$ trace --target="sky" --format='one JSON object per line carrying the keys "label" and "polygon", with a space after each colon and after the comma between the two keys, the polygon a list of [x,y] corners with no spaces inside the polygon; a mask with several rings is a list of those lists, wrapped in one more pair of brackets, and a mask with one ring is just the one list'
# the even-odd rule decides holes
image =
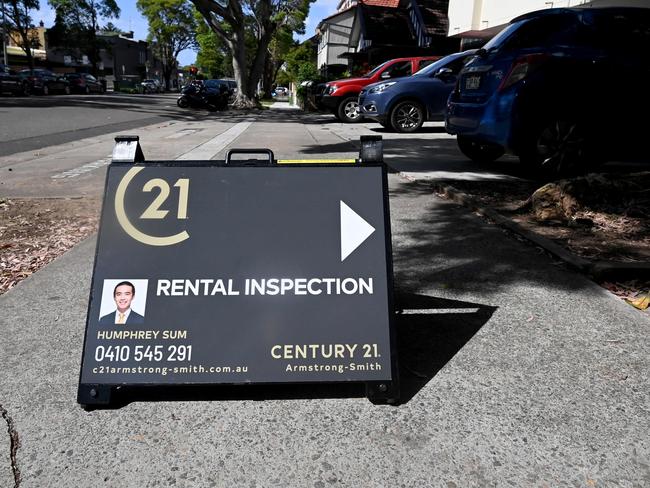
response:
{"label": "sky", "polygon": [[[147,36],[148,26],[146,19],[140,15],[137,9],[135,0],[116,0],[121,11],[119,19],[109,19],[99,23],[103,26],[110,21],[123,31],[134,31],[134,39],[139,40],[145,40]],[[311,5],[309,16],[308,15],[305,34],[300,36],[296,35],[295,38],[300,41],[312,37],[315,33],[316,27],[322,18],[326,17],[334,13],[340,0],[318,0]],[[38,24],[42,20],[47,28],[52,27],[54,23],[55,17],[54,11],[49,6],[46,0],[41,0],[41,9],[33,15],[34,24]],[[193,50],[184,50],[179,56],[179,61],[182,66],[189,65],[195,62],[196,54]]]}

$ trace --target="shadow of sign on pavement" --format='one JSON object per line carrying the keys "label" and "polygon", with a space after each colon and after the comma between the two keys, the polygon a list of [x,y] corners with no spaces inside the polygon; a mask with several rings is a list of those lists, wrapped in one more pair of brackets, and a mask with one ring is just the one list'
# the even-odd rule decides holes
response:
{"label": "shadow of sign on pavement", "polygon": [[452,359],[491,318],[497,307],[414,294],[397,294],[396,298],[397,320],[396,318],[401,394],[400,403],[407,403]]}

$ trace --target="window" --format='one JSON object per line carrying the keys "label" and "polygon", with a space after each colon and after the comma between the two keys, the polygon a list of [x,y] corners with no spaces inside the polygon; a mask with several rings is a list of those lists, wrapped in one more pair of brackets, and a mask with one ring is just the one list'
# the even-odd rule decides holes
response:
{"label": "window", "polygon": [[457,75],[460,71],[467,63],[472,57],[473,56],[466,56],[455,60],[447,65],[446,67],[452,70],[452,74]]}
{"label": "window", "polygon": [[635,16],[621,14],[615,15],[609,15],[593,12],[589,12],[590,16],[586,20],[587,25],[590,27],[588,37],[589,43],[599,48],[645,52],[650,44],[650,14],[635,12]]}
{"label": "window", "polygon": [[417,70],[420,70],[429,65],[433,63],[436,60],[421,60],[419,62]]}
{"label": "window", "polygon": [[561,15],[550,15],[532,19],[526,22],[509,37],[503,44],[503,48],[511,50],[557,45],[573,44],[575,33],[577,26],[577,18],[573,15]]}
{"label": "window", "polygon": [[394,64],[388,68],[383,72],[381,76],[384,77],[388,74],[390,78],[394,78],[406,76],[410,76],[412,71],[411,61],[406,61],[402,62],[398,62]]}

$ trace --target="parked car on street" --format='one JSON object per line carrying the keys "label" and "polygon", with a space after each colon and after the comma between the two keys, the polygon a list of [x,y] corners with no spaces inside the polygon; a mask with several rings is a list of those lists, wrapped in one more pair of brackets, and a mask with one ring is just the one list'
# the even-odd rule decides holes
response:
{"label": "parked car on street", "polygon": [[231,89],[227,81],[219,79],[211,79],[203,81],[203,88],[208,91],[212,91],[222,93],[226,93],[230,94]]}
{"label": "parked car on street", "polygon": [[280,86],[277,86],[273,91],[274,96],[277,96],[284,97],[288,96],[289,92],[288,88]]}
{"label": "parked car on street", "polygon": [[14,71],[4,64],[0,64],[0,93],[10,93],[14,95],[29,95],[30,92],[28,83],[24,80]]}
{"label": "parked car on street", "polygon": [[476,50],[469,50],[464,52],[452,54],[432,63],[409,77],[398,78],[371,84],[362,89],[359,98],[359,108],[363,117],[376,121],[386,128],[390,128],[398,132],[414,132],[420,129],[425,121],[443,120],[448,97],[456,82],[457,75]]}
{"label": "parked car on street", "polygon": [[177,105],[181,108],[186,108],[190,107],[197,108],[205,108],[209,111],[223,110],[227,109],[230,92],[228,84],[222,80],[215,79],[207,80],[200,84],[196,83],[189,83],[181,90],[181,94],[177,100]]}
{"label": "parked car on street", "polygon": [[48,95],[55,92],[67,94],[70,94],[70,84],[63,74],[56,74],[48,70],[37,68],[38,69],[31,70],[27,69],[20,71],[19,75],[28,85],[31,93],[37,93],[43,95]]}
{"label": "parked car on street", "polygon": [[156,79],[146,79],[140,83],[143,93],[163,93],[163,87],[160,81]]}
{"label": "parked car on street", "polygon": [[513,19],[508,26],[482,48],[460,73],[456,88],[450,96],[446,118],[446,130],[456,135],[460,150],[471,159],[477,161],[493,161],[506,152],[519,156],[520,162],[549,175],[580,172],[638,145],[647,138],[647,123],[638,122],[646,119],[650,109],[650,63],[646,62],[650,38],[650,8],[572,8],[568,9],[551,9],[529,13]]}
{"label": "parked car on street", "polygon": [[235,96],[237,92],[237,84],[235,80],[231,79],[220,79],[217,81],[219,81],[226,84],[228,88],[230,97],[232,100]]}
{"label": "parked car on street", "polygon": [[362,116],[358,108],[358,97],[362,89],[366,86],[377,82],[411,75],[441,57],[437,56],[423,57],[398,58],[384,62],[362,77],[349,78],[328,82],[324,89],[324,93],[316,98],[316,105],[329,109],[339,120],[348,123],[361,122]]}
{"label": "parked car on street", "polygon": [[70,87],[73,92],[85,94],[95,93],[102,94],[105,92],[104,85],[92,75],[85,73],[71,73],[66,75],[66,77],[70,83]]}

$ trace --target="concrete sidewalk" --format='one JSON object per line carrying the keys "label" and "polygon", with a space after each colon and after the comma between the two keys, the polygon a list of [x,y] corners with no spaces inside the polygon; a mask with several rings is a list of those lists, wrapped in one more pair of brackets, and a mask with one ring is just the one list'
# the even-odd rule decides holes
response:
{"label": "concrete sidewalk", "polygon": [[[75,402],[95,241],[89,239],[0,298],[0,400],[18,440],[15,461],[23,487],[111,486],[256,487],[462,487],[509,486],[644,487],[650,485],[650,412],[648,319],[579,275],[563,269],[535,248],[517,241],[463,209],[432,196],[429,186],[390,176],[390,188],[396,289],[403,403],[398,406],[376,406],[344,389],[331,389],[327,395],[306,386],[253,396],[242,386],[240,401],[216,390],[209,401],[138,401],[114,410],[84,412]],[[0,486],[13,486],[9,436],[5,428],[0,436]]]}

